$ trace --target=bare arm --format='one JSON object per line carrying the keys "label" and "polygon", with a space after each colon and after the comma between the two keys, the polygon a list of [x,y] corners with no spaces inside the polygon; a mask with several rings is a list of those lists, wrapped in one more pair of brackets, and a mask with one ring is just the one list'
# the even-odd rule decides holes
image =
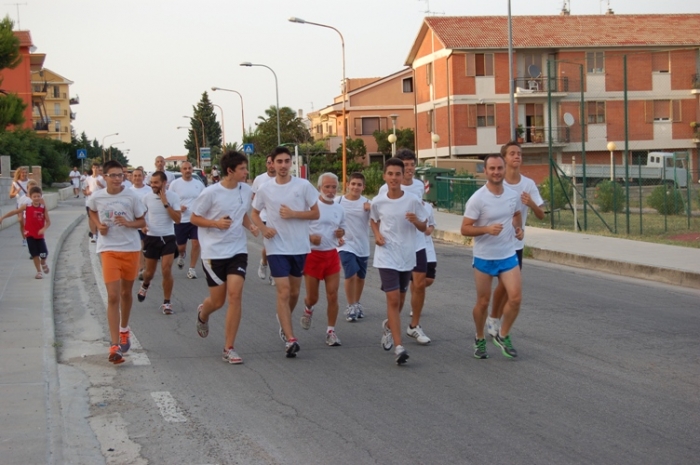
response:
{"label": "bare arm", "polygon": [[381,222],[375,222],[374,220],[370,219],[370,226],[375,237],[375,241],[376,245],[381,246],[385,245],[385,240],[382,235],[379,228],[379,223]]}
{"label": "bare arm", "polygon": [[320,212],[317,204],[314,204],[309,210],[305,211],[296,211],[292,210],[288,207],[286,205],[282,205],[280,209],[280,217],[284,219],[290,219],[315,220],[320,217]]}
{"label": "bare arm", "polygon": [[474,226],[474,223],[478,220],[464,217],[461,227],[461,234],[465,236],[471,237],[475,237],[480,236],[485,234],[498,235],[504,227],[499,223],[495,224],[486,226]]}
{"label": "bare arm", "polygon": [[8,212],[0,218],[0,223],[5,219],[18,214],[26,210],[26,205],[23,205],[18,208]]}
{"label": "bare arm", "polygon": [[276,230],[272,228],[269,228],[265,225],[260,217],[260,211],[252,207],[252,221],[257,228],[258,228],[265,238],[270,239],[276,235]]}
{"label": "bare arm", "polygon": [[232,223],[232,221],[230,218],[224,217],[217,219],[207,219],[196,214],[192,212],[191,219],[191,223],[198,227],[209,228],[216,228],[221,230],[228,229]]}
{"label": "bare arm", "polygon": [[250,218],[247,213],[246,213],[243,218],[242,225],[243,223],[244,228],[248,229],[254,236],[254,237],[258,237],[258,236],[260,232],[259,228],[254,224]]}

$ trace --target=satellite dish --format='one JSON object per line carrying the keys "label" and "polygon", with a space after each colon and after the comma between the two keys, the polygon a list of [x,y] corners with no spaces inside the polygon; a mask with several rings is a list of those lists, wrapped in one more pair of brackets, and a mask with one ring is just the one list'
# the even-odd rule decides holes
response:
{"label": "satellite dish", "polygon": [[537,78],[541,76],[541,72],[540,68],[537,65],[533,64],[529,66],[528,67],[528,73],[531,78]]}
{"label": "satellite dish", "polygon": [[567,112],[563,116],[564,121],[567,126],[570,127],[574,124],[575,120],[572,114],[571,114]]}

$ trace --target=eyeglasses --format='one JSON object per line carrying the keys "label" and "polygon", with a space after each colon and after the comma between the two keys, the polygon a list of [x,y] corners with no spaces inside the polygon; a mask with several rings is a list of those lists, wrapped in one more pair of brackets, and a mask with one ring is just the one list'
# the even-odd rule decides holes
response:
{"label": "eyeglasses", "polygon": [[123,173],[110,173],[112,174],[107,174],[104,176],[108,177],[112,179],[117,179],[125,177]]}

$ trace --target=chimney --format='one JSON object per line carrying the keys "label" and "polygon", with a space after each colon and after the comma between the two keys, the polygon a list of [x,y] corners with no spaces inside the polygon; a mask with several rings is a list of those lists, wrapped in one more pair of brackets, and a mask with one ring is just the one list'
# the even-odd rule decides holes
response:
{"label": "chimney", "polygon": [[613,12],[612,8],[608,8],[605,14],[606,15],[614,15],[614,10]]}
{"label": "chimney", "polygon": [[298,118],[302,119],[303,117],[303,109],[298,109]]}

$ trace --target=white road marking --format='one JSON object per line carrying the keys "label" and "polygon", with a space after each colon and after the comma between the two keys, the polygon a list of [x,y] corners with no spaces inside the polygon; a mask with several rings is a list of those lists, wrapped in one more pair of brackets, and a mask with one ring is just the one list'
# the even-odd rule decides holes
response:
{"label": "white road marking", "polygon": [[160,391],[158,392],[152,392],[151,396],[154,400],[159,408],[162,416],[168,422],[186,422],[187,418],[181,413],[177,407],[176,401],[168,391]]}

